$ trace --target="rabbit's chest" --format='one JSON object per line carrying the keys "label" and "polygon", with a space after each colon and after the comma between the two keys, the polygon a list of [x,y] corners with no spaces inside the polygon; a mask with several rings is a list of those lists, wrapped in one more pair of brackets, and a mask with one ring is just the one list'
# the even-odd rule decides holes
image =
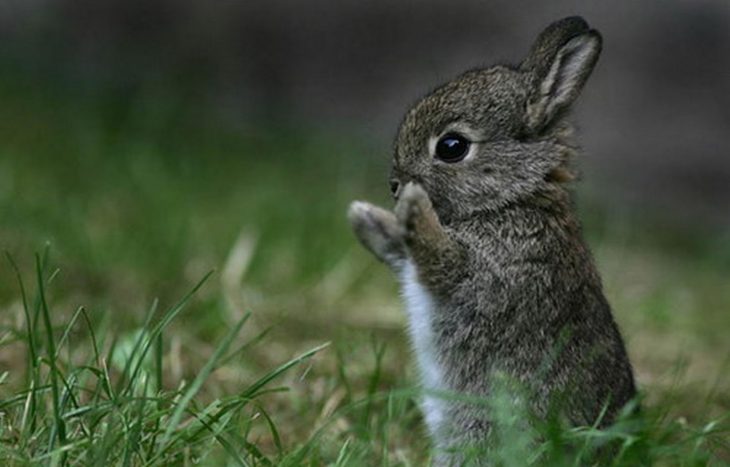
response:
{"label": "rabbit's chest", "polygon": [[[409,323],[408,328],[420,372],[423,388],[430,390],[445,390],[443,370],[437,359],[432,321],[435,310],[435,303],[431,295],[418,281],[418,275],[415,265],[409,260],[401,273],[401,286]],[[427,423],[431,431],[435,431],[443,419],[444,415],[444,400],[434,397],[425,396],[422,404],[422,408]]]}

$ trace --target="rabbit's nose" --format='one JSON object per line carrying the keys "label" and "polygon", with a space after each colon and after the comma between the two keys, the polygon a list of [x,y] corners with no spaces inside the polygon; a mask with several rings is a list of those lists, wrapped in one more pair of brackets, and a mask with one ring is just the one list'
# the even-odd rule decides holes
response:
{"label": "rabbit's nose", "polygon": [[390,181],[390,188],[392,195],[395,199],[397,199],[400,193],[401,185],[399,181],[394,179]]}

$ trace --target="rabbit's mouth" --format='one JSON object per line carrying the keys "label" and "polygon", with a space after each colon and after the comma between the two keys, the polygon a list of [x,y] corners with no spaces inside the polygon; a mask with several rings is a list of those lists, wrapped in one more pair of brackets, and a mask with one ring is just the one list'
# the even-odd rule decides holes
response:
{"label": "rabbit's mouth", "polygon": [[398,201],[402,193],[404,187],[410,182],[418,184],[422,186],[424,185],[422,177],[393,171],[396,173],[392,173],[389,181],[389,185],[390,191],[394,201]]}
{"label": "rabbit's mouth", "polygon": [[402,186],[402,185],[399,180],[395,179],[391,179],[389,182],[390,190],[393,197],[396,201],[398,200],[401,192]]}

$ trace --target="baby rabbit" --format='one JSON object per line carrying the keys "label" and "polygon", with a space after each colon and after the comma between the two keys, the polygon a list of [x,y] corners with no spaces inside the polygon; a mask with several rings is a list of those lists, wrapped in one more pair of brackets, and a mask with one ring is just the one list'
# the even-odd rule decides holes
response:
{"label": "baby rabbit", "polygon": [[[564,119],[595,66],[602,47],[602,37],[580,17],[569,17],[551,24],[539,36],[525,59],[517,66],[502,65],[468,71],[422,98],[405,116],[396,139],[390,186],[396,202],[394,213],[364,202],[352,202],[348,217],[360,242],[398,275],[408,314],[410,334],[424,389],[440,391],[452,391],[471,396],[489,396],[499,374],[530,389],[527,404],[536,415],[546,417],[558,398],[562,416],[573,424],[610,423],[636,392],[629,360],[573,208],[568,183],[573,177],[570,161],[577,149]],[[490,416],[482,406],[440,397],[429,391],[421,406],[434,444],[443,449],[486,440],[490,431]]]}

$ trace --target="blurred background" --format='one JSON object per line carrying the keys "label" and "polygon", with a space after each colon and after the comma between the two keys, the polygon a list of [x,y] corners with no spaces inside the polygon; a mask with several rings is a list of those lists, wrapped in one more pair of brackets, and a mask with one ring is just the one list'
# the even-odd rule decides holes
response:
{"label": "blurred background", "polygon": [[542,26],[565,15],[580,14],[605,35],[605,49],[599,66],[579,106],[578,116],[586,149],[585,168],[591,172],[590,182],[600,187],[607,199],[653,205],[667,213],[730,222],[727,212],[730,169],[728,126],[730,122],[730,4],[721,0],[610,3],[565,1],[526,5],[505,1],[346,2],[221,2],[177,1],[6,0],[0,8],[4,66],[40,84],[45,82],[88,98],[100,95],[117,98],[120,107],[134,108],[160,92],[182,104],[207,105],[231,121],[258,125],[277,122],[341,133],[358,132],[387,154],[387,145],[405,108],[428,89],[468,68],[499,61],[518,62]]}
{"label": "blurred background", "polygon": [[[170,362],[184,361],[169,371],[170,383],[202,366],[205,352],[184,353],[186,348],[208,349],[242,310],[252,310],[259,330],[273,325],[266,344],[218,379],[220,392],[235,386],[255,372],[312,344],[332,340],[335,348],[315,365],[307,383],[291,380],[302,405],[281,401],[281,417],[292,419],[292,439],[307,429],[306,407],[323,407],[344,380],[335,363],[347,361],[352,381],[364,381],[375,363],[369,349],[373,340],[389,344],[379,385],[390,387],[412,382],[396,289],[390,274],[356,246],[343,217],[348,201],[361,197],[389,206],[386,180],[392,139],[404,110],[426,91],[468,68],[520,60],[544,25],[567,15],[582,15],[605,36],[602,57],[574,112],[584,153],[578,161],[584,176],[576,190],[587,233],[643,387],[655,399],[670,391],[683,401],[676,410],[689,419],[730,408],[728,391],[712,392],[711,403],[700,406],[696,394],[730,386],[724,376],[730,354],[730,44],[730,3],[724,0],[689,0],[588,2],[434,1],[326,1],[64,0],[3,0],[0,4],[0,246],[13,255],[25,274],[32,274],[33,254],[50,243],[52,264],[60,269],[52,294],[60,315],[86,304],[110,329],[133,330],[154,298],[169,305],[212,268],[217,271],[180,322],[170,345]],[[0,266],[0,302],[6,327],[20,322],[18,287],[9,266]],[[6,350],[0,360],[11,367],[15,354]],[[686,384],[672,385],[679,370]]]}

